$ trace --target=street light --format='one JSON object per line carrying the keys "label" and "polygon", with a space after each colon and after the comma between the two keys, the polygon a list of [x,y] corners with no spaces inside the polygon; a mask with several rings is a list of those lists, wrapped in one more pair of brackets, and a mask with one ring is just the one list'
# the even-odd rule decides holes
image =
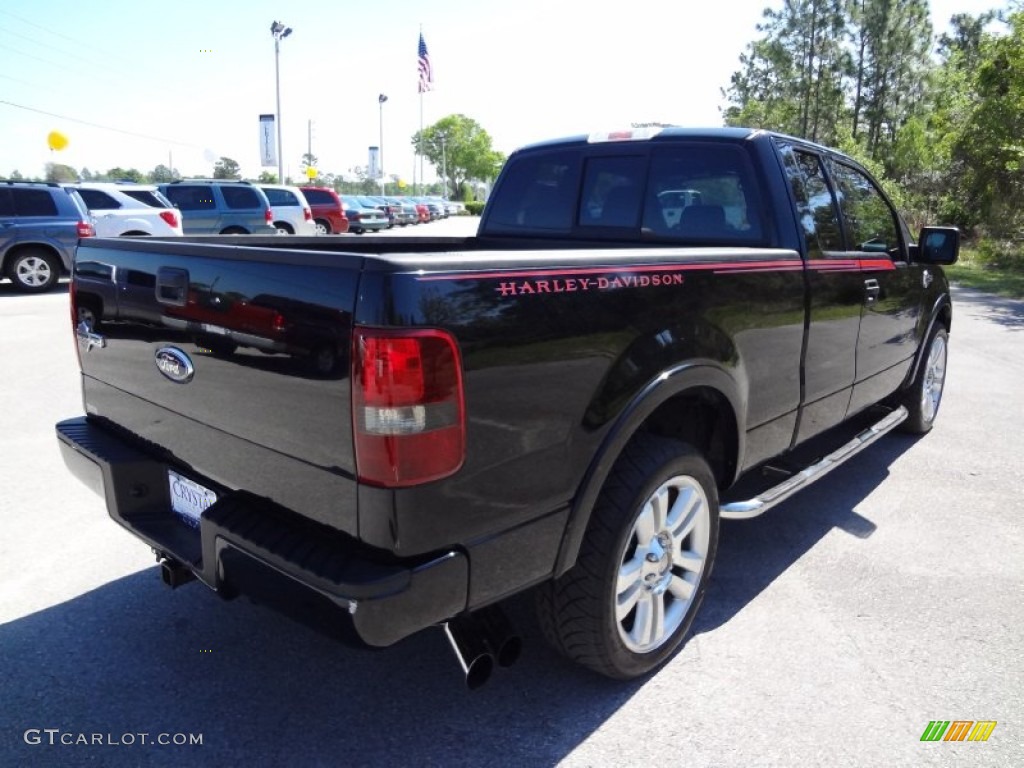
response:
{"label": "street light", "polygon": [[276,107],[277,139],[278,171],[278,183],[283,184],[284,182],[282,139],[280,93],[279,64],[279,41],[289,36],[293,30],[276,20],[272,24],[270,30],[274,39],[275,63]]}
{"label": "street light", "polygon": [[383,123],[383,104],[389,99],[386,95],[382,93],[378,96],[379,110],[379,170],[380,174],[382,195],[386,193],[386,187],[384,165]]}

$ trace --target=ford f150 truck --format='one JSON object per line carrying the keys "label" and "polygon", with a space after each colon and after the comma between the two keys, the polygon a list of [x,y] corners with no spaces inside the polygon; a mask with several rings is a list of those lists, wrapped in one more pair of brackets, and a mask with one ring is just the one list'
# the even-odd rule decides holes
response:
{"label": "ford f150 truck", "polygon": [[[925,227],[916,242],[879,185],[849,157],[795,138],[753,130],[664,128],[578,137],[526,147],[512,154],[497,181],[474,238],[300,238],[85,240],[78,248],[71,292],[85,415],[56,425],[68,468],[105,498],[110,516],[153,549],[170,587],[196,578],[225,597],[248,594],[370,646],[386,646],[430,626],[444,627],[472,687],[485,681],[493,664],[514,661],[520,644],[499,606],[508,597],[533,588],[543,634],[567,657],[613,678],[633,678],[654,669],[680,647],[708,586],[722,518],[748,518],[766,511],[898,425],[917,434],[931,429],[942,396],[952,306],[942,265],[956,261],[960,234],[953,228]],[[798,461],[809,441],[826,441],[855,418],[867,424],[826,451]]]}

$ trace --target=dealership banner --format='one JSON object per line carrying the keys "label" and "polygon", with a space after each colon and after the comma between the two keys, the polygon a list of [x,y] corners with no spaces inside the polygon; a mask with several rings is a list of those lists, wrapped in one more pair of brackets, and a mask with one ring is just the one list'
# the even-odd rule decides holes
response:
{"label": "dealership banner", "polygon": [[379,146],[370,146],[369,149],[368,172],[368,178],[373,179],[378,179],[381,175]]}
{"label": "dealership banner", "polygon": [[263,114],[259,116],[260,130],[260,143],[261,165],[265,167],[273,167],[277,165],[277,156],[275,138],[275,114]]}

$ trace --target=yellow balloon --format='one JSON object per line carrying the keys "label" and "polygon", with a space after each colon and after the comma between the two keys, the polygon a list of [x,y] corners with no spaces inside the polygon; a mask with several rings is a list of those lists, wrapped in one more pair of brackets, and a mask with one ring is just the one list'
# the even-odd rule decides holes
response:
{"label": "yellow balloon", "polygon": [[49,148],[57,151],[62,150],[67,147],[69,141],[66,135],[58,131],[51,131],[48,135],[47,139]]}
{"label": "yellow balloon", "polygon": [[306,174],[309,179],[315,179],[318,174],[317,168],[310,167],[306,169]]}

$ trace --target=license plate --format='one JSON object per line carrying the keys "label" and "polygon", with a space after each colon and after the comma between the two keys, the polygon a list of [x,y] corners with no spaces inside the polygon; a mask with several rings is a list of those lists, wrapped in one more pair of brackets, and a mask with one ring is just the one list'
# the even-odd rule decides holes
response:
{"label": "license plate", "polygon": [[171,507],[175,514],[191,527],[198,528],[201,514],[218,499],[215,492],[169,469],[168,471]]}

